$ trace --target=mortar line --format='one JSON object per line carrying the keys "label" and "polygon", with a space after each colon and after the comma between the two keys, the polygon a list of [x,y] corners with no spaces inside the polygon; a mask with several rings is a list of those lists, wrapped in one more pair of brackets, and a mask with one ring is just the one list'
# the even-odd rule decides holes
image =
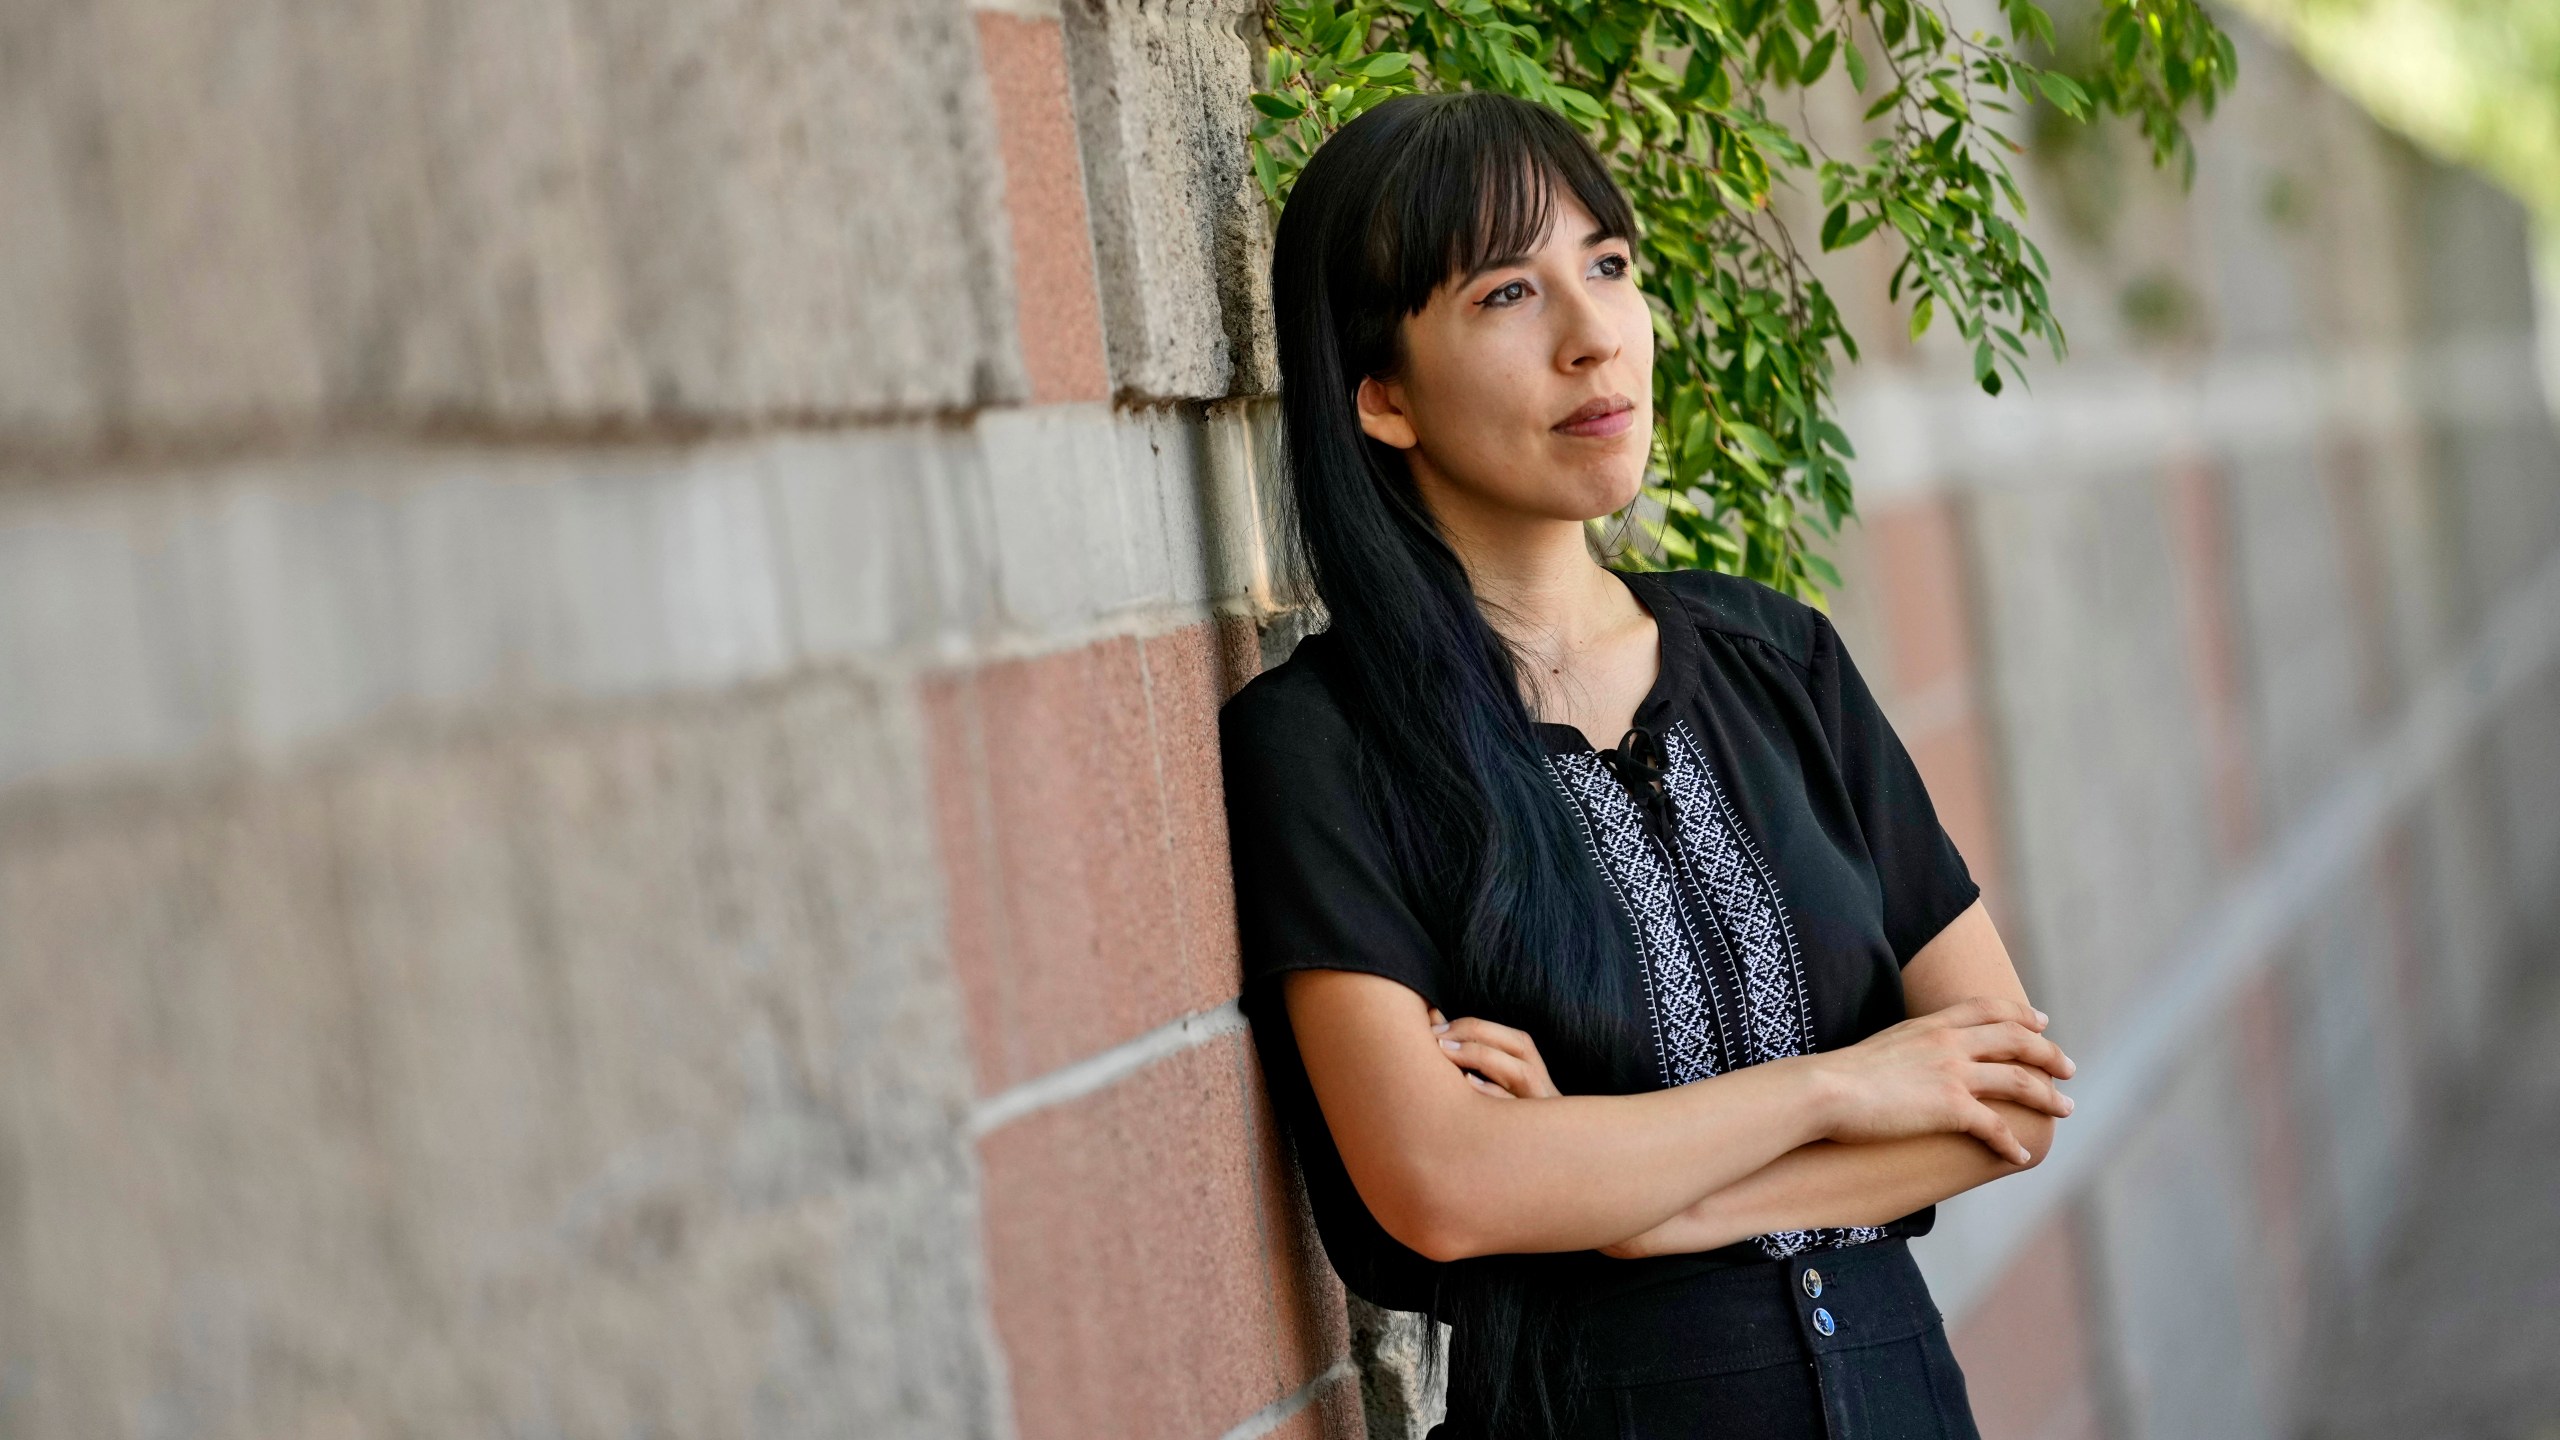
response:
{"label": "mortar line", "polygon": [[1238,1000],[1231,999],[1221,1005],[1181,1017],[1103,1051],[1000,1092],[977,1103],[970,1112],[966,1128],[973,1138],[984,1136],[1031,1115],[1096,1093],[1158,1062],[1248,1028]]}
{"label": "mortar line", "polygon": [[1274,1432],[1310,1405],[1324,1388],[1356,1373],[1352,1360],[1347,1355],[1336,1359],[1333,1364],[1290,1394],[1274,1402],[1223,1433],[1218,1440],[1257,1440]]}

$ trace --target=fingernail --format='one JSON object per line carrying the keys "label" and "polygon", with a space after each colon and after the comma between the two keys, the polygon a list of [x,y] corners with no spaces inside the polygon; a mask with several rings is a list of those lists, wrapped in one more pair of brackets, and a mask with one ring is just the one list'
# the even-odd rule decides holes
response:
{"label": "fingernail", "polygon": [[2049,1023],[2049,1016],[2039,1009],[2034,1011],[2036,1018],[2040,1025]]}
{"label": "fingernail", "polygon": [[1434,1033],[1444,1032],[1450,1028],[1450,1022],[1444,1021],[1437,1022],[1431,1027]]}
{"label": "fingernail", "polygon": [[2076,1107],[2075,1103],[2069,1096],[2063,1096],[2062,1101],[2062,1114],[2069,1115]]}
{"label": "fingernail", "polygon": [[1461,1043],[1453,1039],[1443,1038],[1439,1043],[1444,1050],[1454,1052],[1461,1049]]}

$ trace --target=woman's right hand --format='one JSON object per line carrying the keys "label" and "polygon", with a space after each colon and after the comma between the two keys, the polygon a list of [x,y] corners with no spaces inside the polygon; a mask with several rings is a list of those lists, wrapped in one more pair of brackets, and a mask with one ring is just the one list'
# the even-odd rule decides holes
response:
{"label": "woman's right hand", "polygon": [[2012,1164],[2032,1165],[2033,1155],[1985,1099],[2002,1099],[2057,1117],[2068,1116],[2073,1104],[2053,1083],[2074,1073],[2074,1062],[2042,1034],[2046,1018],[2021,1000],[1978,996],[1899,1023],[1846,1047],[1803,1057],[1825,1079],[1837,1117],[1827,1133],[1834,1141],[1865,1142],[1947,1132],[1970,1134]]}

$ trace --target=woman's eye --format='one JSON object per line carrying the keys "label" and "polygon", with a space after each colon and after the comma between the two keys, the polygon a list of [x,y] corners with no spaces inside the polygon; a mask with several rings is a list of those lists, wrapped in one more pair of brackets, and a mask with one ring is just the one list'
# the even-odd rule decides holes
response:
{"label": "woman's eye", "polygon": [[1510,292],[1521,289],[1525,285],[1525,281],[1515,280],[1487,294],[1486,303],[1506,303],[1503,298]]}
{"label": "woman's eye", "polygon": [[1621,278],[1631,272],[1631,262],[1627,256],[1613,252],[1600,258],[1597,263],[1604,266],[1613,264],[1617,267],[1607,272],[1609,278]]}

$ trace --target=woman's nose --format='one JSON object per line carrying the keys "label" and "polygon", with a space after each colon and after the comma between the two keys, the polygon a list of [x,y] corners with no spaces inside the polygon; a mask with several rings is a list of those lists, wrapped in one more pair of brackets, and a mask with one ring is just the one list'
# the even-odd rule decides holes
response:
{"label": "woman's nose", "polygon": [[1561,297],[1556,308],[1561,328],[1557,353],[1561,367],[1571,372],[1589,361],[1604,361],[1615,357],[1622,346],[1613,317],[1583,283],[1558,288],[1555,293]]}

